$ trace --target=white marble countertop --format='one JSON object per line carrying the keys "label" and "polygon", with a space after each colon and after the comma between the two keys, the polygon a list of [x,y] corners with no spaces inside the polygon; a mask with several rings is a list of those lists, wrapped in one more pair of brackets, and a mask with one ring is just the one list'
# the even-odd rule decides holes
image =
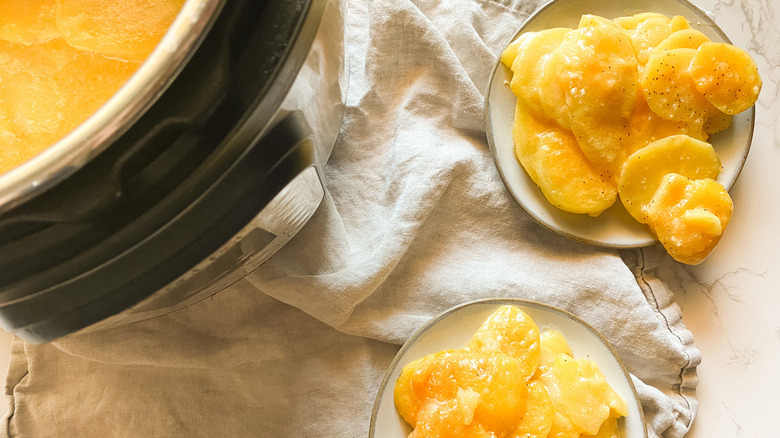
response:
{"label": "white marble countertop", "polygon": [[683,311],[683,320],[694,335],[695,343],[702,352],[702,362],[698,369],[699,384],[697,390],[699,410],[689,437],[762,437],[777,436],[776,417],[780,403],[776,396],[780,391],[780,380],[777,375],[780,358],[780,278],[780,205],[776,187],[780,184],[780,96],[780,3],[776,0],[696,0],[696,5],[708,11],[735,44],[749,51],[758,64],[764,83],[756,110],[756,125],[750,154],[739,180],[731,192],[735,207],[731,222],[716,250],[698,267],[683,267],[670,262],[659,273],[675,291],[676,299]]}
{"label": "white marble countertop", "polygon": [[778,90],[780,79],[780,3],[775,0],[700,0],[693,3],[709,12],[735,44],[749,51],[757,62],[764,84],[756,110],[757,118],[751,151],[739,180],[731,192],[735,207],[731,223],[715,251],[698,267],[685,267],[669,262],[658,272],[675,291],[676,299],[683,311],[683,320],[694,335],[695,343],[702,352],[702,362],[698,369],[699,384],[697,390],[699,409],[689,437],[760,437],[777,436],[776,412],[780,405],[775,395],[780,392],[780,380],[776,377],[780,358],[780,319],[776,316],[780,305],[780,229],[777,218],[780,213],[776,187],[780,182],[780,104]]}
{"label": "white marble countertop", "polygon": [[[777,376],[780,360],[780,277],[780,198],[776,191],[780,183],[780,13],[779,0],[693,0],[696,5],[708,11],[735,44],[749,51],[757,62],[764,82],[757,108],[757,119],[751,151],[741,176],[731,193],[736,207],[731,222],[717,249],[698,267],[683,266],[667,260],[658,274],[674,289],[676,301],[682,309],[684,321],[693,334],[696,344],[702,353],[702,362],[698,369],[699,384],[697,389],[698,413],[688,438],[728,437],[768,437],[777,435],[776,416],[779,407],[780,380]],[[0,375],[5,376],[8,365],[10,335],[0,330]],[[0,416],[6,412],[5,403],[0,403]]]}

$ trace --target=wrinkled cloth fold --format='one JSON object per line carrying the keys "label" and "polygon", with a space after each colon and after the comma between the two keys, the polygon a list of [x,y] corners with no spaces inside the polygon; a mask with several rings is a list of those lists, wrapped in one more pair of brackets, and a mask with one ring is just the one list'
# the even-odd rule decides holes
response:
{"label": "wrinkled cloth fold", "polygon": [[686,435],[696,411],[696,369],[701,357],[668,288],[653,273],[663,253],[655,248],[617,252],[574,242],[540,227],[515,203],[502,184],[487,147],[482,112],[488,78],[498,54],[527,16],[541,5],[541,1],[464,0],[348,0],[347,47],[350,65],[346,115],[337,144],[325,169],[328,191],[320,207],[300,233],[260,268],[213,297],[176,312],[144,322],[65,338],[48,345],[31,345],[15,339],[5,390],[10,405],[4,434],[11,437],[367,437],[373,402],[384,374],[400,344],[429,319],[452,306],[483,298],[514,297],[541,301],[575,313],[596,328],[612,343],[631,374],[642,402],[650,436],[674,438]]}

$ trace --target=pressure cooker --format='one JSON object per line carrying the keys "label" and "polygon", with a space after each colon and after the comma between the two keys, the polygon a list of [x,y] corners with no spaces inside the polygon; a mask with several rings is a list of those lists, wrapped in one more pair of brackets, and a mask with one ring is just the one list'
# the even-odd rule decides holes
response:
{"label": "pressure cooker", "polygon": [[75,333],[106,329],[172,312],[215,294],[260,266],[300,230],[317,208],[327,191],[322,170],[331,152],[341,124],[346,92],[346,58],[344,50],[345,3],[338,0],[188,0],[160,43],[127,84],[81,126],[42,153],[0,177],[0,323],[5,330],[36,344]]}

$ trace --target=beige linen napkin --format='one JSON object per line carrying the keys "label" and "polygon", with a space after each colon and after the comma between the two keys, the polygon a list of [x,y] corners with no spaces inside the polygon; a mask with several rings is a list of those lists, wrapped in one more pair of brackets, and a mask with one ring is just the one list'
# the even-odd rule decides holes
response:
{"label": "beige linen napkin", "polygon": [[613,344],[633,375],[644,406],[650,436],[681,437],[687,432],[696,410],[695,368],[701,358],[668,290],[653,275],[660,253],[655,249],[620,254],[564,239],[537,225],[518,207],[502,185],[487,148],[482,121],[483,96],[496,55],[539,1],[448,0],[444,1],[350,0],[348,5],[349,97],[344,127],[326,171],[330,191],[319,210],[298,236],[261,268],[217,295],[190,307],[156,319],[37,346],[15,341],[6,389],[10,408],[4,433],[12,437],[366,437],[376,390],[397,348],[419,325],[452,306],[480,298],[515,297],[542,301],[574,312],[600,330]]}

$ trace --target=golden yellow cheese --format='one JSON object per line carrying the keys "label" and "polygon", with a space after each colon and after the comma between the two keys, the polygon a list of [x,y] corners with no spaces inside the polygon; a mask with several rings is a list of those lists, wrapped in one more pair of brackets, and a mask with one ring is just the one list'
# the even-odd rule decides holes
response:
{"label": "golden yellow cheese", "polygon": [[[553,327],[542,331],[540,337],[540,365],[531,383],[538,381],[545,383],[545,388],[549,388],[548,395],[553,394],[567,399],[556,404],[556,413],[551,426],[549,437],[579,437],[590,436],[577,423],[587,423],[589,430],[596,428],[595,424],[598,420],[593,414],[601,418],[606,405],[609,414],[600,427],[596,436],[609,437],[617,428],[616,419],[627,414],[627,406],[622,398],[607,385],[599,379],[603,377],[595,363],[588,361],[578,363],[563,333]],[[592,394],[586,389],[588,385],[595,385],[596,389]],[[594,397],[586,402],[576,397]],[[573,412],[565,413],[567,408],[572,408]],[[582,394],[574,395],[579,390],[583,390]],[[593,406],[600,406],[591,412]],[[576,403],[584,403],[578,407]],[[570,391],[567,395],[562,393]],[[561,402],[564,406],[560,407]]]}
{"label": "golden yellow cheese", "polygon": [[618,417],[614,416],[610,416],[602,425],[598,432],[594,435],[583,435],[582,438],[623,438],[618,426]]}

